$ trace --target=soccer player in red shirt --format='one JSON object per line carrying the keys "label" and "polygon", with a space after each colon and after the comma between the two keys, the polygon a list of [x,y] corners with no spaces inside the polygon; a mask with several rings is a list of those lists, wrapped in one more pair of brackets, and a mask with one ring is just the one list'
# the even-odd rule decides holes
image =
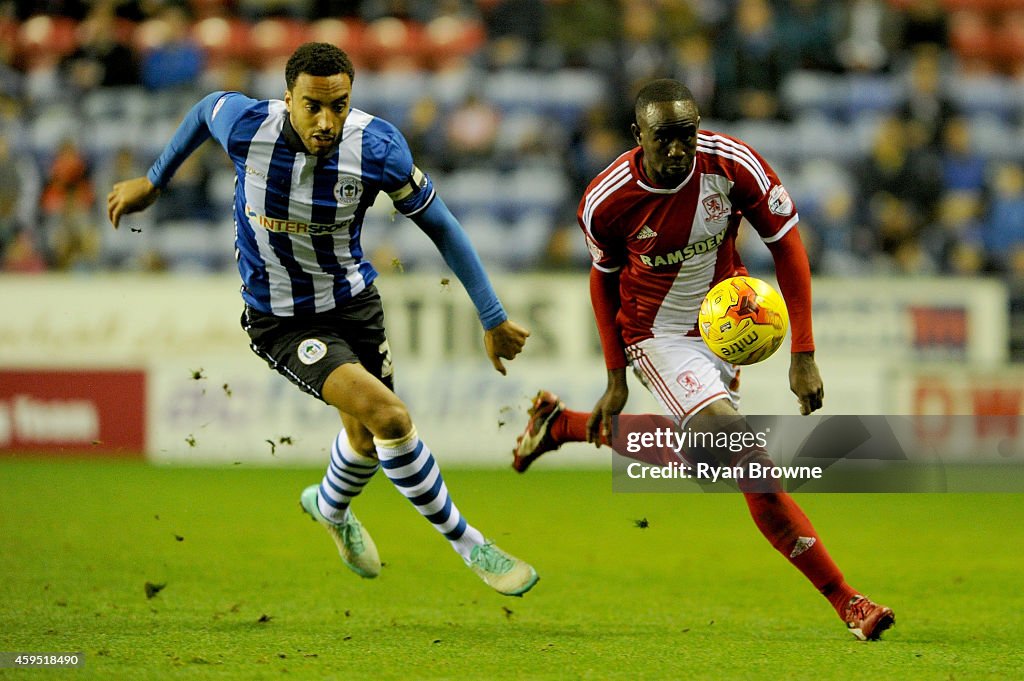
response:
{"label": "soccer player in red shirt", "polygon": [[[737,367],[712,354],[700,337],[696,325],[700,302],[711,287],[728,277],[747,274],[734,244],[741,219],[745,217],[772,252],[779,284],[792,320],[791,390],[798,398],[802,415],[822,407],[823,385],[815,360],[811,320],[810,269],[797,228],[798,215],[791,199],[770,166],[745,143],[729,136],[701,130],[698,106],[685,84],[662,78],[647,85],[638,94],[632,131],[638,145],[620,156],[589,184],[577,214],[593,259],[589,286],[607,367],[608,386],[591,413],[570,411],[551,392],[540,391],[531,408],[529,423],[517,442],[513,467],[523,473],[535,459],[567,442],[611,443],[612,418],[622,412],[627,399],[626,367],[630,364],[670,417],[697,431],[719,430],[723,421],[739,421]],[[759,531],[826,597],[857,639],[875,639],[895,622],[893,611],[866,598],[848,585],[806,516],[776,480],[766,489],[764,481],[739,483]],[[719,462],[733,466],[772,465],[765,450],[754,446]]]}

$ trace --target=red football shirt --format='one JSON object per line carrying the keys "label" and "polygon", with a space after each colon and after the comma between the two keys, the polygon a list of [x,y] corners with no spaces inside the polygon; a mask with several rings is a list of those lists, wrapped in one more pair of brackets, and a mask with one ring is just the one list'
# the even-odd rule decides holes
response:
{"label": "red football shirt", "polygon": [[[589,184],[576,214],[585,234],[595,268],[605,272],[620,271],[621,307],[616,321],[627,346],[651,337],[670,334],[698,335],[696,325],[700,302],[713,285],[726,278],[747,273],[734,244],[741,218],[746,218],[766,244],[778,241],[797,225],[799,218],[792,201],[772,168],[746,144],[730,136],[709,131],[699,131],[695,161],[689,176],[676,188],[655,187],[642,170],[642,148],[637,147],[620,156]],[[794,334],[804,322],[794,320]]]}

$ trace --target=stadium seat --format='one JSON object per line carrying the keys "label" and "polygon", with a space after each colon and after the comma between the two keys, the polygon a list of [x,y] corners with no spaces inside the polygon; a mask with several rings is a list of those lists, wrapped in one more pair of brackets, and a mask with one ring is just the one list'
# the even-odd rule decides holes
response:
{"label": "stadium seat", "polygon": [[175,115],[152,119],[145,129],[145,134],[139,137],[136,152],[143,158],[149,158],[156,159],[162,151],[165,145],[175,132],[180,122],[180,115]]}
{"label": "stadium seat", "polygon": [[879,125],[888,117],[884,115],[862,115],[845,128],[845,131],[835,133],[840,136],[834,138],[835,144],[846,147],[847,154],[836,155],[835,158],[854,160],[866,158],[870,154],[875,142]]}
{"label": "stadium seat", "polygon": [[209,66],[216,66],[227,60],[234,59],[250,60],[252,56],[252,45],[249,25],[240,19],[218,17],[204,19],[194,24],[192,32],[193,36],[206,53]]}
{"label": "stadium seat", "polygon": [[949,20],[949,31],[951,46],[954,51],[960,58],[988,60],[993,56],[995,44],[993,32],[985,14],[971,9],[966,9],[952,13]]}
{"label": "stadium seat", "polygon": [[943,7],[949,12],[955,12],[963,10],[968,10],[990,12],[994,12],[1022,5],[1021,0],[942,0]]}
{"label": "stadium seat", "polygon": [[157,18],[146,20],[137,24],[132,35],[132,47],[138,52],[143,53],[161,46],[166,43],[169,35],[169,30],[165,22]]}
{"label": "stadium seat", "polygon": [[115,117],[101,117],[82,124],[80,130],[83,149],[90,157],[97,158],[110,154],[113,150],[123,146],[131,148],[137,148],[141,137],[147,134],[143,127],[135,125],[125,125],[123,118]]}
{"label": "stadium seat", "polygon": [[228,165],[219,165],[211,172],[208,184],[208,194],[214,213],[229,215],[233,209],[235,178],[234,168]]}
{"label": "stadium seat", "polygon": [[97,88],[85,94],[81,101],[81,111],[86,121],[94,123],[103,120],[113,121],[126,128],[136,128],[142,126],[148,121],[151,111],[151,100],[142,88],[130,86],[111,88]]}
{"label": "stadium seat", "polygon": [[545,215],[553,215],[565,204],[574,200],[569,194],[569,186],[563,172],[556,168],[524,165],[513,172],[504,184],[507,189],[506,202],[510,204],[511,214],[519,216],[525,213],[534,212]]}
{"label": "stadium seat", "polygon": [[[725,129],[716,129],[737,136],[773,163],[791,161],[798,155],[802,154],[804,149],[803,145],[795,140],[791,134],[791,127],[777,121],[762,121],[748,120],[727,125]],[[817,118],[822,121],[822,125],[834,126],[829,119]]]}
{"label": "stadium seat", "polygon": [[1024,62],[1024,11],[1003,12],[995,37],[995,52],[1002,65],[1011,69],[1018,67]]}
{"label": "stadium seat", "polygon": [[71,19],[59,16],[37,15],[23,22],[18,29],[18,48],[30,69],[37,63],[44,61],[55,61],[73,52],[77,45],[75,30],[77,23]]}
{"label": "stadium seat", "polygon": [[126,45],[131,45],[133,41],[136,27],[136,22],[128,19],[117,17],[114,21],[114,34],[117,40]]}
{"label": "stadium seat", "polygon": [[835,118],[839,117],[847,96],[846,86],[842,79],[818,72],[805,70],[795,70],[785,76],[780,87],[781,97],[785,109],[802,115],[813,114],[822,114]]}
{"label": "stadium seat", "polygon": [[106,88],[98,88],[86,94],[81,101],[81,110],[86,119],[92,121],[104,118],[118,120],[123,126],[124,111],[122,105],[122,93],[117,90]]}
{"label": "stadium seat", "polygon": [[352,19],[327,18],[314,21],[309,25],[308,36],[309,41],[330,43],[345,51],[353,62],[357,69],[363,65],[364,61],[362,42],[365,28],[364,23]]}
{"label": "stadium seat", "polygon": [[971,135],[975,151],[982,156],[991,160],[1020,160],[1022,151],[1022,144],[1020,136],[1020,130],[1001,117],[990,114],[981,113],[971,116],[970,121]]}
{"label": "stadium seat", "polygon": [[479,76],[470,69],[448,69],[428,75],[429,81],[424,90],[443,108],[450,108],[464,101],[475,86]]}
{"label": "stadium seat", "polygon": [[511,228],[510,224],[496,217],[486,211],[467,212],[460,220],[481,258],[492,268],[496,266],[500,269],[511,269],[511,263],[521,257],[517,252],[520,247],[515,230]]}
{"label": "stadium seat", "polygon": [[499,124],[499,128],[495,141],[495,148],[498,153],[505,155],[519,155],[523,149],[536,143],[536,140],[544,139],[548,132],[553,132],[550,119],[539,112],[533,112],[525,110],[520,110],[513,113],[502,116]]}
{"label": "stadium seat", "polygon": [[31,122],[29,128],[30,146],[36,154],[42,157],[46,157],[53,154],[63,140],[67,139],[80,140],[80,123],[73,117],[69,116],[65,105],[55,105],[46,107],[39,111]]}
{"label": "stadium seat", "polygon": [[540,89],[543,111],[560,122],[564,126],[573,127],[578,123],[584,112],[607,97],[604,79],[596,72],[573,69],[563,69],[542,79]]}
{"label": "stadium seat", "polygon": [[814,158],[825,158],[840,161],[851,161],[861,156],[867,149],[856,132],[859,126],[873,129],[874,116],[862,115],[849,124],[842,123],[832,118],[820,115],[806,115],[797,119],[787,133],[796,153],[787,157],[794,160]]}
{"label": "stadium seat", "polygon": [[294,20],[275,18],[261,20],[253,26],[250,33],[250,38],[253,50],[253,57],[257,65],[262,65],[268,60],[274,60],[288,57],[296,48],[307,40],[308,30],[305,23]]}
{"label": "stadium seat", "polygon": [[265,68],[251,73],[248,94],[256,99],[282,99],[286,86],[283,67],[276,62]]}
{"label": "stadium seat", "polygon": [[423,44],[422,27],[412,22],[404,21],[391,17],[385,17],[373,21],[367,26],[363,37],[362,52],[370,67],[380,71],[401,71],[416,70],[422,67],[424,59],[421,48]]}
{"label": "stadium seat", "polygon": [[442,70],[451,62],[459,62],[480,50],[486,41],[486,33],[484,27],[478,22],[446,15],[435,18],[426,25],[423,32],[423,54],[429,67],[436,70]]}
{"label": "stadium seat", "polygon": [[[506,235],[506,253],[504,260],[507,267],[517,270],[525,270],[536,268],[539,263],[543,261],[546,249],[556,224],[556,214],[543,211],[527,211],[520,216],[512,226],[512,231]],[[516,247],[511,249],[507,248],[507,243],[515,243]]]}
{"label": "stadium seat", "polygon": [[497,171],[489,169],[458,170],[443,177],[435,178],[435,185],[445,201],[460,218],[467,213],[500,212],[501,208],[498,204],[497,195],[506,191],[502,176]]}
{"label": "stadium seat", "polygon": [[[409,220],[401,216],[392,217],[390,210],[384,208],[383,204],[391,205],[384,200],[369,210],[364,221],[361,239],[364,253],[373,263],[379,272],[389,272],[393,270],[412,271],[422,268],[436,270],[443,265],[443,261],[431,239]],[[470,226],[463,220],[463,224],[468,230]]]}
{"label": "stadium seat", "polygon": [[[849,165],[840,161],[821,158],[808,158],[801,163],[798,171],[785,173],[787,190],[795,197],[799,196],[814,200],[810,197],[824,197],[836,192],[848,191],[854,184],[853,170]],[[804,202],[798,202],[799,208]]]}
{"label": "stadium seat", "polygon": [[1024,89],[1005,76],[974,76],[958,78],[956,87],[950,89],[949,95],[954,107],[960,112],[971,117],[987,114],[996,116],[1004,120],[1010,120],[1024,111]]}
{"label": "stadium seat", "polygon": [[229,3],[225,0],[188,0],[188,5],[192,15],[198,20],[202,20],[207,18],[223,16],[229,12]]}
{"label": "stadium seat", "polygon": [[19,39],[20,25],[13,17],[0,16],[0,42],[5,45],[17,45]]}
{"label": "stadium seat", "polygon": [[120,99],[120,104],[123,108],[126,118],[126,122],[134,124],[150,118],[153,110],[152,105],[153,100],[149,97],[147,92],[139,87],[128,88],[122,92]]}
{"label": "stadium seat", "polygon": [[427,93],[429,81],[423,77],[409,78],[409,74],[397,71],[369,72],[358,74],[354,84],[354,100],[359,108],[380,116],[398,125],[402,124],[408,110],[415,101]]}
{"label": "stadium seat", "polygon": [[847,88],[842,115],[844,121],[851,121],[864,113],[889,113],[897,110],[906,101],[902,85],[889,76],[859,74],[854,74],[846,77]]}
{"label": "stadium seat", "polygon": [[[533,161],[525,157],[512,172],[478,169],[454,172],[454,201],[459,210],[469,210],[487,213],[500,221],[511,222],[518,220],[525,212],[534,211],[547,214],[555,212],[573,199],[568,196],[567,182],[561,170],[548,166],[544,161]],[[497,152],[503,156],[513,156],[516,152],[510,150]],[[446,202],[449,194],[444,193]]]}
{"label": "stadium seat", "polygon": [[543,75],[531,71],[507,69],[489,75],[484,85],[484,97],[498,107],[504,113],[509,113],[524,109],[536,111],[543,106],[545,99],[545,84]]}
{"label": "stadium seat", "polygon": [[192,271],[207,272],[221,270],[233,251],[232,240],[233,231],[225,225],[214,225],[200,221],[166,221],[153,230],[152,244],[155,250],[166,261],[169,271]]}

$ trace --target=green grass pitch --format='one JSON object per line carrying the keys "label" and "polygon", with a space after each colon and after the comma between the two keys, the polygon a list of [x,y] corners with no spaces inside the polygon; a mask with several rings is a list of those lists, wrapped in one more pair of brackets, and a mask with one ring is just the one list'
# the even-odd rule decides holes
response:
{"label": "green grass pitch", "polygon": [[[85,668],[43,672],[0,668],[0,678],[198,679],[814,679],[1024,679],[1024,604],[1021,581],[1024,553],[1024,504],[1018,495],[797,495],[852,584],[896,609],[898,625],[879,643],[859,643],[849,635],[823,599],[756,531],[738,494],[612,494],[609,471],[534,471],[522,477],[510,471],[445,470],[447,483],[464,514],[502,547],[534,563],[542,578],[524,599],[500,597],[478,580],[381,474],[357,502],[360,517],[373,534],[386,565],[378,580],[361,580],[343,567],[327,534],[298,509],[298,492],[321,476],[316,470],[158,468],[136,463],[24,461],[0,460],[0,651],[84,652]],[[166,585],[147,599],[145,583]]]}

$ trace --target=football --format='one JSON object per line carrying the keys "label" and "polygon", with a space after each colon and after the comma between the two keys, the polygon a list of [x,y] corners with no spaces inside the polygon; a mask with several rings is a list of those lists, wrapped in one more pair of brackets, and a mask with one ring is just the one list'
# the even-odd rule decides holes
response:
{"label": "football", "polygon": [[785,302],[779,293],[770,285],[762,280],[749,276],[738,276],[727,279],[712,287],[703,300],[699,311],[698,326],[701,336],[709,348],[720,358],[737,365],[749,365],[765,360],[781,346],[786,335],[789,323]]}

